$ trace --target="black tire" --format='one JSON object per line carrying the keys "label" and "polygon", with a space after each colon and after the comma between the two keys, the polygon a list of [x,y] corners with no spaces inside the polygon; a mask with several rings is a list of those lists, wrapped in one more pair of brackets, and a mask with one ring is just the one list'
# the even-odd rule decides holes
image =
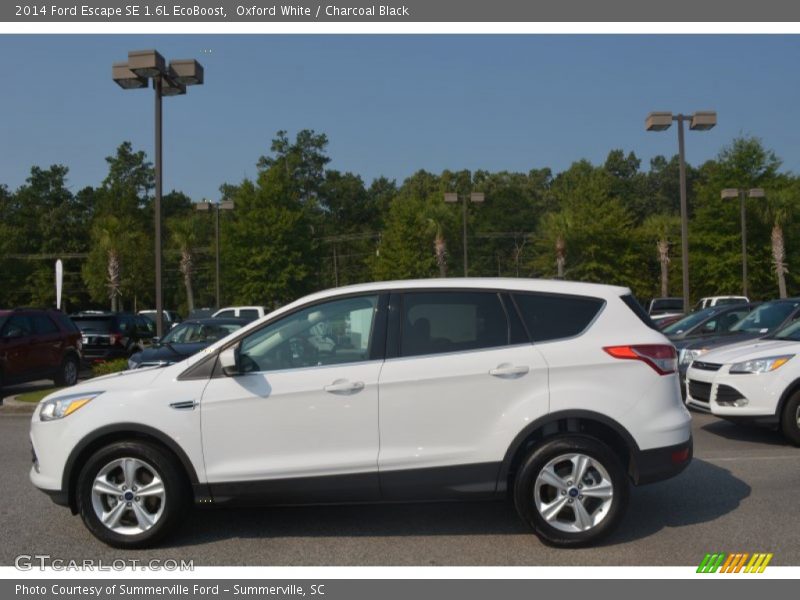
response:
{"label": "black tire", "polygon": [[781,417],[781,430],[786,439],[796,446],[800,446],[800,391],[793,394],[787,401],[784,406]]}
{"label": "black tire", "polygon": [[[514,501],[517,512],[544,543],[560,547],[574,547],[591,545],[610,533],[617,527],[626,510],[629,496],[629,483],[627,475],[617,455],[605,444],[594,438],[581,435],[559,435],[545,440],[533,448],[521,464],[514,481]],[[564,482],[574,484],[561,489],[544,483],[537,489],[537,478],[550,463],[564,456],[576,454],[586,456],[603,470],[610,481],[612,495],[607,505],[603,506],[604,500],[577,495],[591,488],[591,483],[600,483],[606,476],[593,466],[588,469],[581,483],[568,481],[565,476]],[[577,524],[578,517],[575,510],[579,501],[582,507],[588,507],[596,524],[583,531],[564,531],[569,525],[570,515]],[[536,495],[538,491],[541,502],[554,501],[562,497],[568,504],[556,512],[549,523],[536,506]],[[565,460],[556,464],[557,469],[572,464]],[[582,491],[577,489],[580,484]]]}
{"label": "black tire", "polygon": [[[176,528],[186,514],[190,496],[188,483],[179,462],[171,454],[154,444],[142,441],[125,441],[115,443],[100,449],[91,456],[79,473],[76,490],[77,508],[86,526],[95,537],[112,547],[126,549],[152,547]],[[132,458],[140,461],[155,470],[163,483],[164,499],[157,502],[159,506],[163,505],[160,516],[150,528],[139,533],[121,533],[106,526],[97,515],[93,501],[93,489],[96,478],[101,471],[117,459]],[[126,514],[126,519],[136,518],[131,509]]]}
{"label": "black tire", "polygon": [[62,387],[67,387],[75,385],[78,379],[80,368],[80,362],[76,356],[72,355],[67,355],[64,359],[54,379],[55,385]]}

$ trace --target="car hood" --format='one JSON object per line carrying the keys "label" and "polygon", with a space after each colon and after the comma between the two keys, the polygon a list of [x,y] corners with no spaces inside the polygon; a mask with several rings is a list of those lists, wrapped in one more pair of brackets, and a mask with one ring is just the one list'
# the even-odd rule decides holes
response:
{"label": "car hood", "polygon": [[123,371],[87,380],[69,388],[65,388],[46,396],[43,400],[55,399],[78,394],[84,394],[122,390],[139,389],[145,388],[150,385],[163,374],[164,369],[156,367],[148,367],[140,369]]}
{"label": "car hood", "polygon": [[678,346],[678,339],[673,343],[679,348],[683,347],[689,349],[712,349],[755,340],[768,334],[763,333],[741,332],[735,332],[714,336],[709,336],[698,338],[693,338],[689,340],[685,340],[682,346]]}
{"label": "car hood", "polygon": [[703,362],[726,364],[770,356],[800,352],[800,341],[761,339],[754,341],[749,341],[708,352],[699,359]]}

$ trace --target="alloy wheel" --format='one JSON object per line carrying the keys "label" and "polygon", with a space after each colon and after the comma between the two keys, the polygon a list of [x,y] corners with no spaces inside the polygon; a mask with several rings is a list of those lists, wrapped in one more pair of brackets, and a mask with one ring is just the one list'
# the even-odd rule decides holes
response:
{"label": "alloy wheel", "polygon": [[614,498],[613,483],[606,469],[600,462],[588,455],[579,453],[571,453],[558,456],[547,463],[537,476],[534,486],[534,504],[539,513],[549,525],[562,532],[586,532],[599,525],[609,514]]}
{"label": "alloy wheel", "polygon": [[93,483],[91,495],[93,509],[100,522],[110,530],[122,535],[136,535],[151,529],[162,517],[166,501],[166,490],[161,476],[153,466],[138,458],[124,457],[108,462],[96,475]]}

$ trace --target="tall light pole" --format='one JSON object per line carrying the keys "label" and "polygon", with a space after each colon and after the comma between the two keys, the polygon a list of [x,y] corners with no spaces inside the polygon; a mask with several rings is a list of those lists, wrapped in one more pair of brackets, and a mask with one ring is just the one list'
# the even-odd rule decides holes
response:
{"label": "tall light pole", "polygon": [[742,261],[742,292],[744,296],[748,296],[747,250],[746,225],[746,213],[745,198],[765,198],[765,191],[761,188],[744,189],[726,188],[721,191],[720,195],[722,199],[733,199],[738,198],[740,201],[741,223]]}
{"label": "tall light pole", "polygon": [[203,67],[194,59],[173,60],[167,65],[163,56],[155,50],[129,51],[127,62],[115,62],[112,66],[112,79],[125,90],[147,88],[148,82],[152,78],[155,97],[155,224],[156,331],[158,337],[163,337],[162,246],[162,211],[161,207],[163,175],[162,168],[162,97],[186,94],[186,85],[202,85],[204,77]]}
{"label": "tall light pole", "polygon": [[221,309],[220,290],[220,210],[234,210],[234,202],[231,200],[223,200],[219,203],[201,202],[195,204],[196,210],[203,211],[208,211],[213,210],[215,214],[215,287],[216,308]]}
{"label": "tall light pole", "polygon": [[467,238],[467,202],[476,203],[483,203],[485,198],[483,193],[477,192],[473,192],[468,196],[466,195],[460,196],[456,193],[444,193],[444,201],[447,203],[457,203],[461,198],[462,204],[463,245],[463,257],[464,277],[468,277],[468,261]]}
{"label": "tall light pole", "polygon": [[688,246],[688,219],[684,135],[684,122],[689,121],[691,130],[706,131],[714,127],[717,122],[716,112],[710,111],[702,111],[688,115],[680,114],[674,115],[670,112],[651,112],[646,119],[646,131],[663,131],[669,128],[675,120],[678,124],[679,166],[680,196],[682,265],[683,300],[684,311],[688,311],[690,304]]}

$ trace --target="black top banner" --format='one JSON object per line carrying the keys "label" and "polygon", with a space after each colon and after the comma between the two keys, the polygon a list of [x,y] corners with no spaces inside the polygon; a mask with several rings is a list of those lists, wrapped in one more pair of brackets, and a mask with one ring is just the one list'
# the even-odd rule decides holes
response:
{"label": "black top banner", "polygon": [[800,3],[783,0],[726,0],[673,0],[669,3],[635,0],[405,0],[380,4],[356,0],[277,2],[270,0],[243,2],[239,0],[175,0],[116,2],[112,0],[50,0],[39,2],[12,1],[0,3],[0,22],[290,22],[595,22],[783,22],[800,21]]}

